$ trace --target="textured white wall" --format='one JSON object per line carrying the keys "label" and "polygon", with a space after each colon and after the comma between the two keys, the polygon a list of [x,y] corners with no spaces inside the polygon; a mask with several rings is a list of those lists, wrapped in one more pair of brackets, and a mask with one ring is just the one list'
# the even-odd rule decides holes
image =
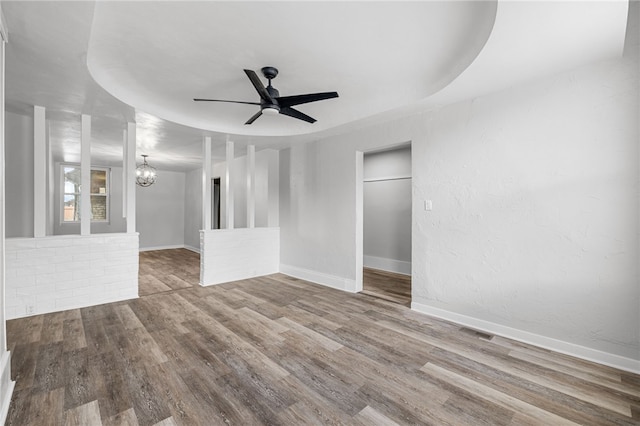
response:
{"label": "textured white wall", "polygon": [[156,183],[148,187],[142,187],[136,186],[136,225],[140,238],[140,249],[182,247],[185,243],[185,235],[184,231],[185,219],[185,173],[157,170],[158,175]]}
{"label": "textured white wall", "polygon": [[[637,151],[638,147],[638,73],[630,66],[602,63],[445,109],[432,117],[427,143],[415,146],[413,163],[425,172],[415,174],[414,213],[417,217],[414,250],[423,255],[414,264],[414,279],[422,284],[415,287],[413,301],[556,339],[631,358],[640,359],[637,267],[638,243]],[[434,199],[434,211],[427,215],[419,211],[419,201],[426,198]]]}
{"label": "textured white wall", "polygon": [[[355,153],[411,140],[413,148],[413,300],[417,307],[437,309],[492,324],[585,348],[588,356],[597,357],[599,351],[628,359],[640,360],[640,289],[638,285],[638,57],[594,64],[440,110],[410,117],[281,151],[281,263],[333,283],[343,282],[347,289],[355,279],[356,247]],[[433,212],[424,212],[423,200],[433,200]]]}

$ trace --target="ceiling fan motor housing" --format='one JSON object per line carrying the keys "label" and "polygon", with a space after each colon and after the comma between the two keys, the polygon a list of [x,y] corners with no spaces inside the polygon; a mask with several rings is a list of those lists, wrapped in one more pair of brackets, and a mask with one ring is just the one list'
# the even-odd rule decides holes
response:
{"label": "ceiling fan motor housing", "polygon": [[[280,111],[280,107],[276,98],[280,97],[279,96],[279,91],[276,89],[269,83],[269,84],[266,88],[267,91],[272,98],[273,102],[268,101],[263,99],[261,101],[261,109],[263,110],[268,109]],[[274,111],[269,111],[272,112]]]}

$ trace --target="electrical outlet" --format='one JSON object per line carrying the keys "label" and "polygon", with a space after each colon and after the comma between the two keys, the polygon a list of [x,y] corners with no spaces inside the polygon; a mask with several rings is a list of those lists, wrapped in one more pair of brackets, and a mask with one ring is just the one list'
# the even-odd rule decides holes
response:
{"label": "electrical outlet", "polygon": [[33,315],[35,313],[35,309],[34,305],[27,305],[26,310],[26,314],[29,315]]}

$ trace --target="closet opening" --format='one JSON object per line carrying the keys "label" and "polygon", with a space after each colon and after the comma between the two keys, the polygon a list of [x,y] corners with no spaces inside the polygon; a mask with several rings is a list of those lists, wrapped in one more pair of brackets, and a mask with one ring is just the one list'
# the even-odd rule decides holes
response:
{"label": "closet opening", "polygon": [[411,144],[406,144],[388,149],[372,152],[365,152],[363,156],[362,183],[363,233],[363,250],[362,293],[407,306],[411,304],[411,270],[412,186],[411,163]]}

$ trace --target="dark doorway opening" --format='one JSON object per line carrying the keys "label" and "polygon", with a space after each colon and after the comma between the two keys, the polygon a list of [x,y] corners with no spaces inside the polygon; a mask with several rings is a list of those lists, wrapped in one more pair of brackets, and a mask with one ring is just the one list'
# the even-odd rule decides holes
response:
{"label": "dark doorway opening", "polygon": [[213,193],[212,200],[212,229],[220,229],[220,196],[221,184],[221,180],[218,176],[218,178],[212,178],[212,189]]}

